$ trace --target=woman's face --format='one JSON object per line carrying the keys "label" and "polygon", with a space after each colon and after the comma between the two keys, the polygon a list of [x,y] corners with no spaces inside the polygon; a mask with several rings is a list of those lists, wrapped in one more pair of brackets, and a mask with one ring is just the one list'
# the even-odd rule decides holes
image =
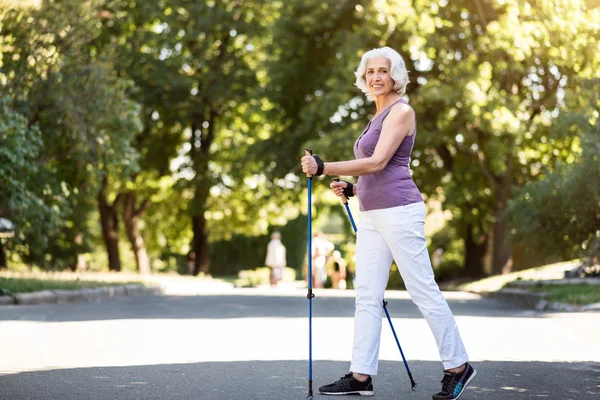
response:
{"label": "woman's face", "polygon": [[374,97],[386,95],[390,93],[393,90],[394,82],[390,75],[390,71],[391,63],[389,59],[385,57],[375,57],[368,60],[367,63],[365,75],[365,79],[369,93]]}

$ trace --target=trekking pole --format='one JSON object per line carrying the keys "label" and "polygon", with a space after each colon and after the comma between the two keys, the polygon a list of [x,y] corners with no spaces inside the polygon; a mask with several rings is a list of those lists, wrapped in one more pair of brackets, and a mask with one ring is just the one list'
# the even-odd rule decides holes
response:
{"label": "trekking pole", "polygon": [[[309,302],[309,366],[308,389],[308,393],[307,400],[313,400],[312,377],[312,300],[315,296],[312,292],[312,200],[311,196],[312,184],[312,175],[307,173],[308,187],[308,287],[307,298]],[[312,156],[312,150],[308,149],[304,149],[307,156]]]}
{"label": "trekking pole", "polygon": [[[383,307],[394,337],[399,349],[401,355],[409,378],[411,383],[412,390],[415,390],[416,386],[416,383],[413,378],[399,341],[392,323],[391,318],[387,309],[387,301],[383,300]],[[344,205],[348,215],[355,234],[357,233],[357,229],[348,204],[348,199],[344,194],[341,197],[342,202]],[[340,182],[340,178],[333,178],[333,181]]]}
{"label": "trekking pole", "polygon": [[387,301],[383,300],[383,307],[391,328],[394,337],[397,344],[403,360],[409,378],[411,382],[411,386],[413,390],[415,390],[416,384],[409,369],[406,359],[400,345],[399,340],[397,336],[394,328],[388,311],[386,305],[387,307]]}

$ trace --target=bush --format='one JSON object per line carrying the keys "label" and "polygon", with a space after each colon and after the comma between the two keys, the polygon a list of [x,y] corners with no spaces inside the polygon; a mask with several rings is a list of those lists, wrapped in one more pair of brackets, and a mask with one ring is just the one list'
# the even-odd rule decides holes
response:
{"label": "bush", "polygon": [[401,276],[395,263],[393,263],[390,269],[389,275],[389,279],[387,287],[387,289],[406,290],[405,285],[403,280]]}
{"label": "bush", "polygon": [[210,259],[212,276],[237,275],[239,271],[254,269],[264,265],[267,245],[270,239],[270,234],[275,231],[279,231],[282,236],[282,242],[286,248],[288,266],[294,270],[299,276],[306,256],[307,240],[307,218],[304,214],[297,217],[283,226],[271,226],[268,234],[259,236],[234,235],[231,240],[223,240],[212,242]]}
{"label": "bush", "polygon": [[[465,254],[464,247],[464,240],[459,236],[458,231],[454,225],[448,223],[444,228],[432,235],[431,239],[431,243],[428,247],[430,251],[430,257],[434,270],[436,281],[441,281],[454,279],[460,276],[463,271]],[[437,248],[443,251],[439,265],[436,264],[434,259]]]}
{"label": "bush", "polygon": [[[256,287],[264,285],[270,285],[270,267],[261,267],[254,270],[243,270],[238,272],[238,279],[234,283],[236,287]],[[294,269],[290,268],[285,268],[283,273],[282,282],[294,282],[296,278],[296,273]]]}
{"label": "bush", "polygon": [[597,203],[600,196],[600,143],[598,139],[600,128],[597,123],[595,126],[571,116],[575,121],[568,120],[571,131],[579,136],[581,153],[575,154],[573,162],[562,161],[558,162],[555,169],[547,173],[542,180],[527,184],[523,188],[515,190],[515,197],[509,202],[508,213],[515,238],[529,248],[551,255],[557,255],[567,259],[583,256],[594,257],[594,244],[600,237],[600,208]]}

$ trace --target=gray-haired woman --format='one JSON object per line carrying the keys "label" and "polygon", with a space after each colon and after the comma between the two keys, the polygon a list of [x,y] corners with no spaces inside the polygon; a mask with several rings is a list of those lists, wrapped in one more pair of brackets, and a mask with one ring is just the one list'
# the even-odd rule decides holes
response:
{"label": "gray-haired woman", "polygon": [[335,395],[349,394],[374,395],[371,377],[377,374],[384,293],[392,260],[395,260],[408,292],[428,323],[436,341],[444,369],[441,392],[433,395],[433,400],[458,398],[476,375],[475,369],[471,366],[452,313],[435,280],[426,246],[424,232],[425,206],[421,195],[410,174],[409,161],[416,134],[416,123],[414,111],[403,98],[408,80],[408,74],[402,57],[388,46],[365,52],[356,73],[356,84],[376,105],[376,113],[354,144],[355,160],[325,163],[317,156],[304,156],[301,161],[304,173],[315,175],[331,175],[360,176],[356,185],[345,181],[330,184],[337,196],[358,196],[361,213],[357,236],[356,271],[356,304],[354,326],[354,340],[350,372],[334,383],[320,387],[320,393]]}

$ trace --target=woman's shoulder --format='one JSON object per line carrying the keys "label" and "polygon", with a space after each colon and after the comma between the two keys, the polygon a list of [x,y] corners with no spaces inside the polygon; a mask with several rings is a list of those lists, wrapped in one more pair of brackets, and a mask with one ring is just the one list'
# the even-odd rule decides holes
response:
{"label": "woman's shoulder", "polygon": [[413,109],[407,102],[403,101],[399,101],[392,106],[386,118],[386,123],[387,121],[400,122],[414,122],[415,118],[415,114]]}
{"label": "woman's shoulder", "polygon": [[402,99],[399,99],[395,104],[394,103],[390,109],[390,113],[395,113],[397,114],[402,113],[413,112],[413,108],[411,106],[406,100]]}

